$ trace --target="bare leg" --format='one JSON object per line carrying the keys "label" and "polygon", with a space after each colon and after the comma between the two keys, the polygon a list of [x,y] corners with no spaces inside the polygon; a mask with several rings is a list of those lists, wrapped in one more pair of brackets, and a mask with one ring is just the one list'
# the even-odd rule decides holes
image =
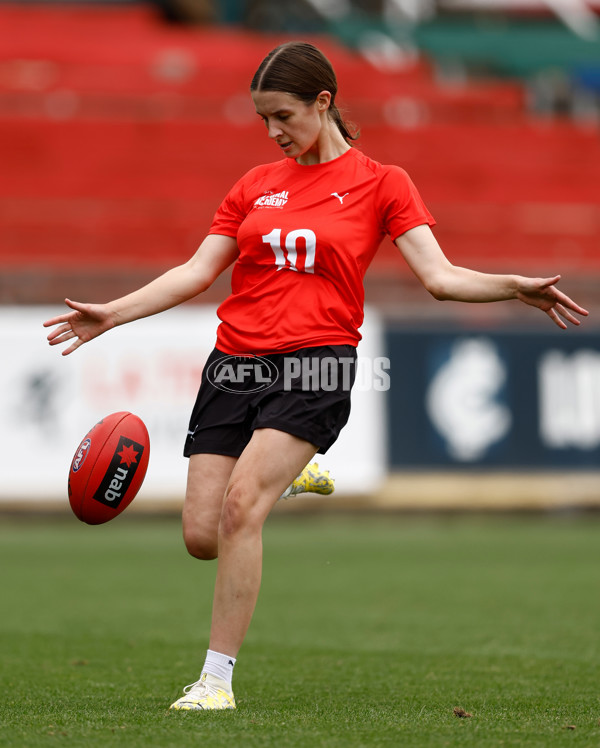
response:
{"label": "bare leg", "polygon": [[213,606],[210,649],[236,658],[251,620],[260,588],[262,567],[262,527],[267,516],[281,494],[314,455],[317,448],[310,443],[286,433],[272,429],[256,429],[248,445],[233,468],[225,494],[218,535],[218,552],[219,558]]}
{"label": "bare leg", "polygon": [[238,458],[211,454],[198,454],[190,456],[188,468],[187,490],[183,510],[183,534],[186,547],[189,553],[199,559],[213,559],[217,557],[218,543],[218,530],[226,487]]}

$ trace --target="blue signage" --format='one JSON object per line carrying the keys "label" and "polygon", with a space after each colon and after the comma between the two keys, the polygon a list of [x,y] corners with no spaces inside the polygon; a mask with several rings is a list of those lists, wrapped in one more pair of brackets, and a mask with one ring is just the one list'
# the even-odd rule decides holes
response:
{"label": "blue signage", "polygon": [[392,467],[421,469],[425,467],[566,468],[592,469],[600,467],[600,333],[569,330],[565,332],[482,330],[473,331],[433,330],[410,331],[391,328],[386,333],[391,383],[388,399],[389,456]]}

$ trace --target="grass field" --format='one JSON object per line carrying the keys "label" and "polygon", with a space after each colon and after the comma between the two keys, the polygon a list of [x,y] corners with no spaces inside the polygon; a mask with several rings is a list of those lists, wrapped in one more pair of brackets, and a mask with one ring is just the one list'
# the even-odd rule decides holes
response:
{"label": "grass field", "polygon": [[[197,679],[206,646],[215,564],[197,562],[185,555],[176,519],[148,520],[125,515],[110,525],[91,528],[69,517],[53,519],[1,519],[0,566],[2,573],[0,746],[226,746],[230,747],[479,746],[600,746],[600,521],[589,517],[538,518],[272,517],[265,531],[265,569],[259,606],[235,671],[236,713],[174,713],[167,710],[185,684]],[[454,707],[463,708],[471,717],[456,717]]]}

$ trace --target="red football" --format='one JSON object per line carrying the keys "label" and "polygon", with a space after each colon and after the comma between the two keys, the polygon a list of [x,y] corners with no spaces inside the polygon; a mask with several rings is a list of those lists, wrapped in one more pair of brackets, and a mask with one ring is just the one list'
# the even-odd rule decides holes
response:
{"label": "red football", "polygon": [[90,430],[77,448],[69,471],[68,492],[70,505],[77,518],[90,525],[102,524],[118,516],[132,501],[141,487],[148,466],[150,446],[148,432],[144,423],[139,417],[129,412],[118,412],[105,417]]}

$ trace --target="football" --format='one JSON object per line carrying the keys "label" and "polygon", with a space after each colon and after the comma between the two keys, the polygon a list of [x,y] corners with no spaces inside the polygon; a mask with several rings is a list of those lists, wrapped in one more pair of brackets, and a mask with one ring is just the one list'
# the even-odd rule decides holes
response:
{"label": "football", "polygon": [[150,446],[148,432],[144,423],[139,417],[129,412],[116,412],[102,419],[87,433],[77,448],[69,470],[68,493],[71,508],[78,519],[90,525],[102,524],[113,519],[124,511],[138,493],[144,479],[148,465]]}

